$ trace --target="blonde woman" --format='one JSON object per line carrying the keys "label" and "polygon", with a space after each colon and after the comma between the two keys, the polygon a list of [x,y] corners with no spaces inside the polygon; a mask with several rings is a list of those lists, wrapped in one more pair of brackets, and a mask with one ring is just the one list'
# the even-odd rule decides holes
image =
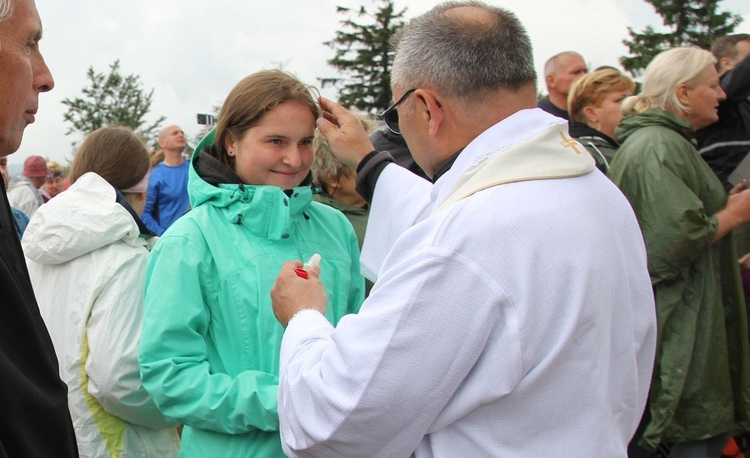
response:
{"label": "blonde woman", "polygon": [[750,368],[747,315],[742,294],[739,267],[729,231],[750,219],[750,191],[737,187],[728,197],[722,185],[695,148],[694,131],[717,121],[717,107],[725,95],[720,87],[714,58],[709,52],[696,48],[676,48],[658,54],[644,72],[642,92],[633,106],[634,114],[624,118],[616,133],[622,144],[611,166],[609,175],[629,199],[636,213],[647,245],[649,270],[655,296],[658,326],[658,344],[649,402],[640,430],[635,439],[648,453],[659,449],[667,457],[718,457],[731,432],[750,431]]}
{"label": "blonde woman", "polygon": [[49,172],[45,178],[45,183],[39,190],[45,203],[57,195],[64,190],[64,169],[57,161],[48,161],[47,166]]}

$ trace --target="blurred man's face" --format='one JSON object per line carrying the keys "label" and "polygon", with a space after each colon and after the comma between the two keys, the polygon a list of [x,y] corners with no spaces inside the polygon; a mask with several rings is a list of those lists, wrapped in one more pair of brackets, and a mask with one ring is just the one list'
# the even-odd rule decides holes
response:
{"label": "blurred man's face", "polygon": [[184,150],[186,145],[186,141],[183,130],[178,126],[172,125],[161,130],[159,134],[159,145],[164,150]]}
{"label": "blurred man's face", "polygon": [[726,57],[720,59],[721,69],[721,75],[726,72],[732,70],[737,64],[745,59],[750,53],[750,40],[743,40],[736,43],[735,47],[736,55],[734,58]]}
{"label": "blurred man's face", "polygon": [[586,64],[581,56],[573,54],[567,54],[559,57],[558,70],[555,74],[547,76],[547,83],[550,91],[554,90],[556,92],[567,97],[571,86],[573,82],[588,72]]}
{"label": "blurred man's face", "polygon": [[52,76],[39,50],[39,42],[42,32],[42,25],[35,4],[33,0],[14,0],[15,10],[12,16],[0,22],[0,92],[0,156],[5,156],[16,151],[20,145],[26,126],[34,122],[38,106],[38,93],[49,91],[55,85]]}

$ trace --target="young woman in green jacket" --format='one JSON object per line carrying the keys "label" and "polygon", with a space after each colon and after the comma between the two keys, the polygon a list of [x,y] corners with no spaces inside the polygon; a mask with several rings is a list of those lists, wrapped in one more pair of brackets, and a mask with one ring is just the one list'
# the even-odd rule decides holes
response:
{"label": "young woman in green jacket", "polygon": [[357,312],[362,301],[364,282],[360,274],[358,242],[351,225],[340,212],[312,200],[309,169],[313,160],[312,142],[318,109],[308,87],[286,72],[274,70],[255,73],[242,80],[229,94],[220,113],[217,127],[197,145],[190,167],[188,189],[192,209],[168,229],[150,254],[146,281],[144,330],[139,352],[143,383],[165,415],[184,424],[180,457],[283,456],[278,430],[277,395],[280,345],[283,329],[274,318],[269,292],[283,263],[293,258],[305,262],[316,252],[322,256],[320,280],[326,285],[329,305],[326,315],[334,325],[346,314]]}

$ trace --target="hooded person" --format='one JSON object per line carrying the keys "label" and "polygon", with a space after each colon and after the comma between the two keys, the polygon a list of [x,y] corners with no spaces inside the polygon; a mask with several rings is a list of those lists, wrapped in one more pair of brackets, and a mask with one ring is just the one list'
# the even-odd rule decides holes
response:
{"label": "hooded person", "polygon": [[50,172],[47,166],[46,160],[40,156],[29,156],[24,162],[23,170],[21,175],[12,180],[8,188],[8,199],[11,205],[24,213],[31,218],[36,211],[44,202],[44,201],[39,189],[45,182],[47,176]]}
{"label": "hooded person", "polygon": [[283,457],[280,440],[277,398],[281,340],[284,330],[272,313],[270,292],[280,266],[290,257],[304,261],[320,254],[330,307],[326,316],[334,325],[346,314],[357,312],[363,299],[364,282],[360,272],[358,241],[351,225],[341,212],[312,200],[310,169],[313,157],[312,144],[318,109],[308,87],[289,74],[274,69],[246,76],[227,96],[216,127],[196,147],[189,172],[188,189],[192,209],[166,230],[150,255],[146,279],[144,331],[139,353],[143,383],[164,413],[184,424],[181,454],[193,457],[249,456],[256,457]]}
{"label": "hooded person", "polygon": [[176,423],[162,415],[140,383],[137,348],[140,337],[143,309],[143,289],[147,256],[155,239],[138,217],[143,210],[148,183],[149,157],[143,142],[128,128],[111,126],[97,129],[84,140],[71,168],[71,187],[40,208],[26,230],[22,243],[34,291],[57,354],[61,377],[68,387],[68,403],[73,421],[80,455],[87,457],[176,457],[179,447]]}

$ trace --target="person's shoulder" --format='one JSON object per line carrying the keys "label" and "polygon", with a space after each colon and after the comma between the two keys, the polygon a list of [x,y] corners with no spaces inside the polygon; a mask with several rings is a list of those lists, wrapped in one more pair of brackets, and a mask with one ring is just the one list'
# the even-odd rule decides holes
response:
{"label": "person's shoulder", "polygon": [[156,165],[151,169],[149,177],[150,182],[156,179],[160,179],[165,173],[168,167],[161,162],[160,163]]}
{"label": "person's shoulder", "polygon": [[310,207],[311,216],[316,216],[319,218],[328,220],[332,222],[344,222],[348,221],[342,211],[334,207],[323,202],[312,200]]}

